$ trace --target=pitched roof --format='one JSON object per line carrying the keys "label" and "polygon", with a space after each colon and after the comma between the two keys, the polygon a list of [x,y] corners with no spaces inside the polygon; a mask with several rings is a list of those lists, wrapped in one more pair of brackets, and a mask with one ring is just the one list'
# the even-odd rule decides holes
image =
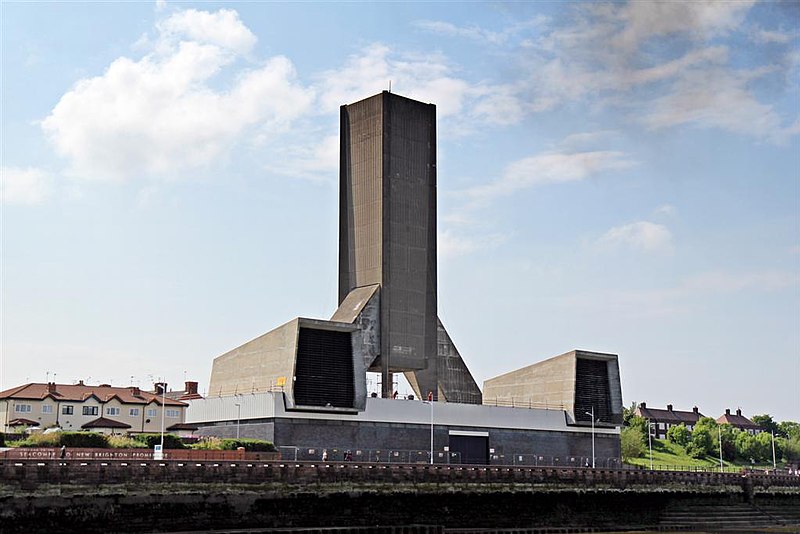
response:
{"label": "pitched roof", "polygon": [[[83,402],[94,396],[100,402],[108,402],[114,398],[118,399],[120,403],[145,405],[154,402],[161,405],[163,396],[151,392],[143,391],[136,387],[114,387],[107,385],[92,386],[81,383],[71,385],[50,383],[30,383],[0,392],[0,399],[43,400],[49,397],[56,401]],[[167,396],[165,400],[165,405],[180,406],[186,406],[186,403],[173,399]]]}
{"label": "pitched roof", "polygon": [[132,426],[123,422],[117,421],[103,417],[100,417],[96,419],[86,423],[80,427],[85,429],[94,428],[112,428],[127,429]]}
{"label": "pitched roof", "polygon": [[741,415],[741,411],[738,409],[736,414],[732,414],[727,409],[725,414],[716,419],[717,423],[724,424],[729,424],[734,427],[746,429],[761,429],[760,425],[757,424],[750,420],[746,417]]}
{"label": "pitched roof", "polygon": [[646,405],[640,405],[635,409],[635,414],[652,421],[668,423],[677,425],[682,423],[694,425],[704,415],[698,411],[691,411],[673,410],[670,405],[667,409],[657,409],[646,407]]}
{"label": "pitched roof", "polygon": [[15,418],[8,422],[8,426],[39,426],[39,422],[28,419],[22,418]]}

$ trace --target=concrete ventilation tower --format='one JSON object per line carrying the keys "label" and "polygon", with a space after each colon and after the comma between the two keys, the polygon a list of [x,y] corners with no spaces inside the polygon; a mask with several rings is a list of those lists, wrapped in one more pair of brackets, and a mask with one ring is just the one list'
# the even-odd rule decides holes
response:
{"label": "concrete ventilation tower", "polygon": [[329,321],[303,318],[295,319],[215,359],[208,394],[221,396],[279,389],[284,392],[287,409],[326,411],[362,411],[366,405],[366,372],[382,373],[382,395],[391,396],[392,373],[404,373],[418,397],[460,403],[481,404],[482,394],[437,315],[436,202],[436,125],[435,106],[385,92],[341,108],[339,291],[339,307]]}
{"label": "concrete ventilation tower", "polygon": [[374,346],[365,362],[368,370],[382,372],[383,397],[391,396],[392,374],[402,372],[418,396],[425,397],[430,393],[451,402],[481,403],[481,393],[437,316],[436,147],[436,110],[434,106],[385,92],[341,108],[339,288],[340,307],[332,321],[359,321],[373,333]]}

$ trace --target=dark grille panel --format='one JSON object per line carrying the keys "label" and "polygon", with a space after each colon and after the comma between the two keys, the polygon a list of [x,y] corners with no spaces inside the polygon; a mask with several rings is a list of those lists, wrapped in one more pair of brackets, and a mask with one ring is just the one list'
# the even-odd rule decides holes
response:
{"label": "dark grille panel", "polygon": [[351,333],[336,331],[305,328],[300,327],[299,334],[296,367],[296,379],[294,385],[295,404],[302,406],[325,406],[329,404],[334,407],[354,408],[354,377],[352,353]]}
{"label": "dark grille panel", "polygon": [[591,422],[591,416],[585,413],[590,412],[594,406],[595,419],[607,422],[612,422],[610,403],[610,393],[607,361],[577,358],[576,365],[575,417],[577,421]]}

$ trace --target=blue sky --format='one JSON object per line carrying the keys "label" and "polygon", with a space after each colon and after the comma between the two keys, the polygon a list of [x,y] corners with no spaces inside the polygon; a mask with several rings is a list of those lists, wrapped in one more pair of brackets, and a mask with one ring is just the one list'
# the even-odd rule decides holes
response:
{"label": "blue sky", "polygon": [[800,420],[800,149],[800,4],[740,1],[704,3],[272,3],[2,2],[2,388],[49,378],[144,385],[161,376],[174,385],[193,378],[207,388],[212,358],[297,316],[328,318],[336,308],[338,176],[338,107],[386,89],[438,105],[439,314],[478,382],[574,348],[619,353],[624,401],[692,408],[717,417],[727,408]]}

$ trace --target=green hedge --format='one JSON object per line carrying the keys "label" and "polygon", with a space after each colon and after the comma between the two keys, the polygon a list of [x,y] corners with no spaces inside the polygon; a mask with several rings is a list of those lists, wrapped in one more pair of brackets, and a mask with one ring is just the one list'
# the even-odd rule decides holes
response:
{"label": "green hedge", "polygon": [[[65,446],[69,448],[95,448],[134,447],[152,448],[161,442],[161,434],[141,434],[125,438],[115,436],[110,438],[102,434],[93,432],[56,432],[47,434],[33,434],[18,443],[19,447],[35,448],[40,447],[56,447]],[[164,434],[164,449],[182,449],[186,448],[179,437],[171,434]]]}
{"label": "green hedge", "polygon": [[75,448],[108,448],[108,440],[106,436],[102,434],[93,432],[61,432],[56,435],[60,435],[60,445]]}
{"label": "green hedge", "polygon": [[246,439],[243,438],[239,439],[221,439],[223,450],[235,450],[242,446],[247,452],[276,452],[277,449],[272,442],[263,440],[253,439]]}
{"label": "green hedge", "polygon": [[[161,443],[161,434],[138,434],[132,437],[136,440],[146,444],[147,448],[152,448],[156,445]],[[164,449],[185,449],[186,447],[182,441],[178,436],[171,434],[163,434],[164,442]]]}
{"label": "green hedge", "polygon": [[42,447],[57,447],[64,446],[78,448],[108,448],[108,442],[106,436],[98,433],[88,432],[56,432],[47,434],[33,434],[18,443],[19,447],[31,448]]}
{"label": "green hedge", "polygon": [[223,439],[216,437],[204,437],[190,447],[196,450],[236,450],[242,446],[246,451],[255,452],[276,452],[277,450],[273,443],[268,441],[253,439]]}

